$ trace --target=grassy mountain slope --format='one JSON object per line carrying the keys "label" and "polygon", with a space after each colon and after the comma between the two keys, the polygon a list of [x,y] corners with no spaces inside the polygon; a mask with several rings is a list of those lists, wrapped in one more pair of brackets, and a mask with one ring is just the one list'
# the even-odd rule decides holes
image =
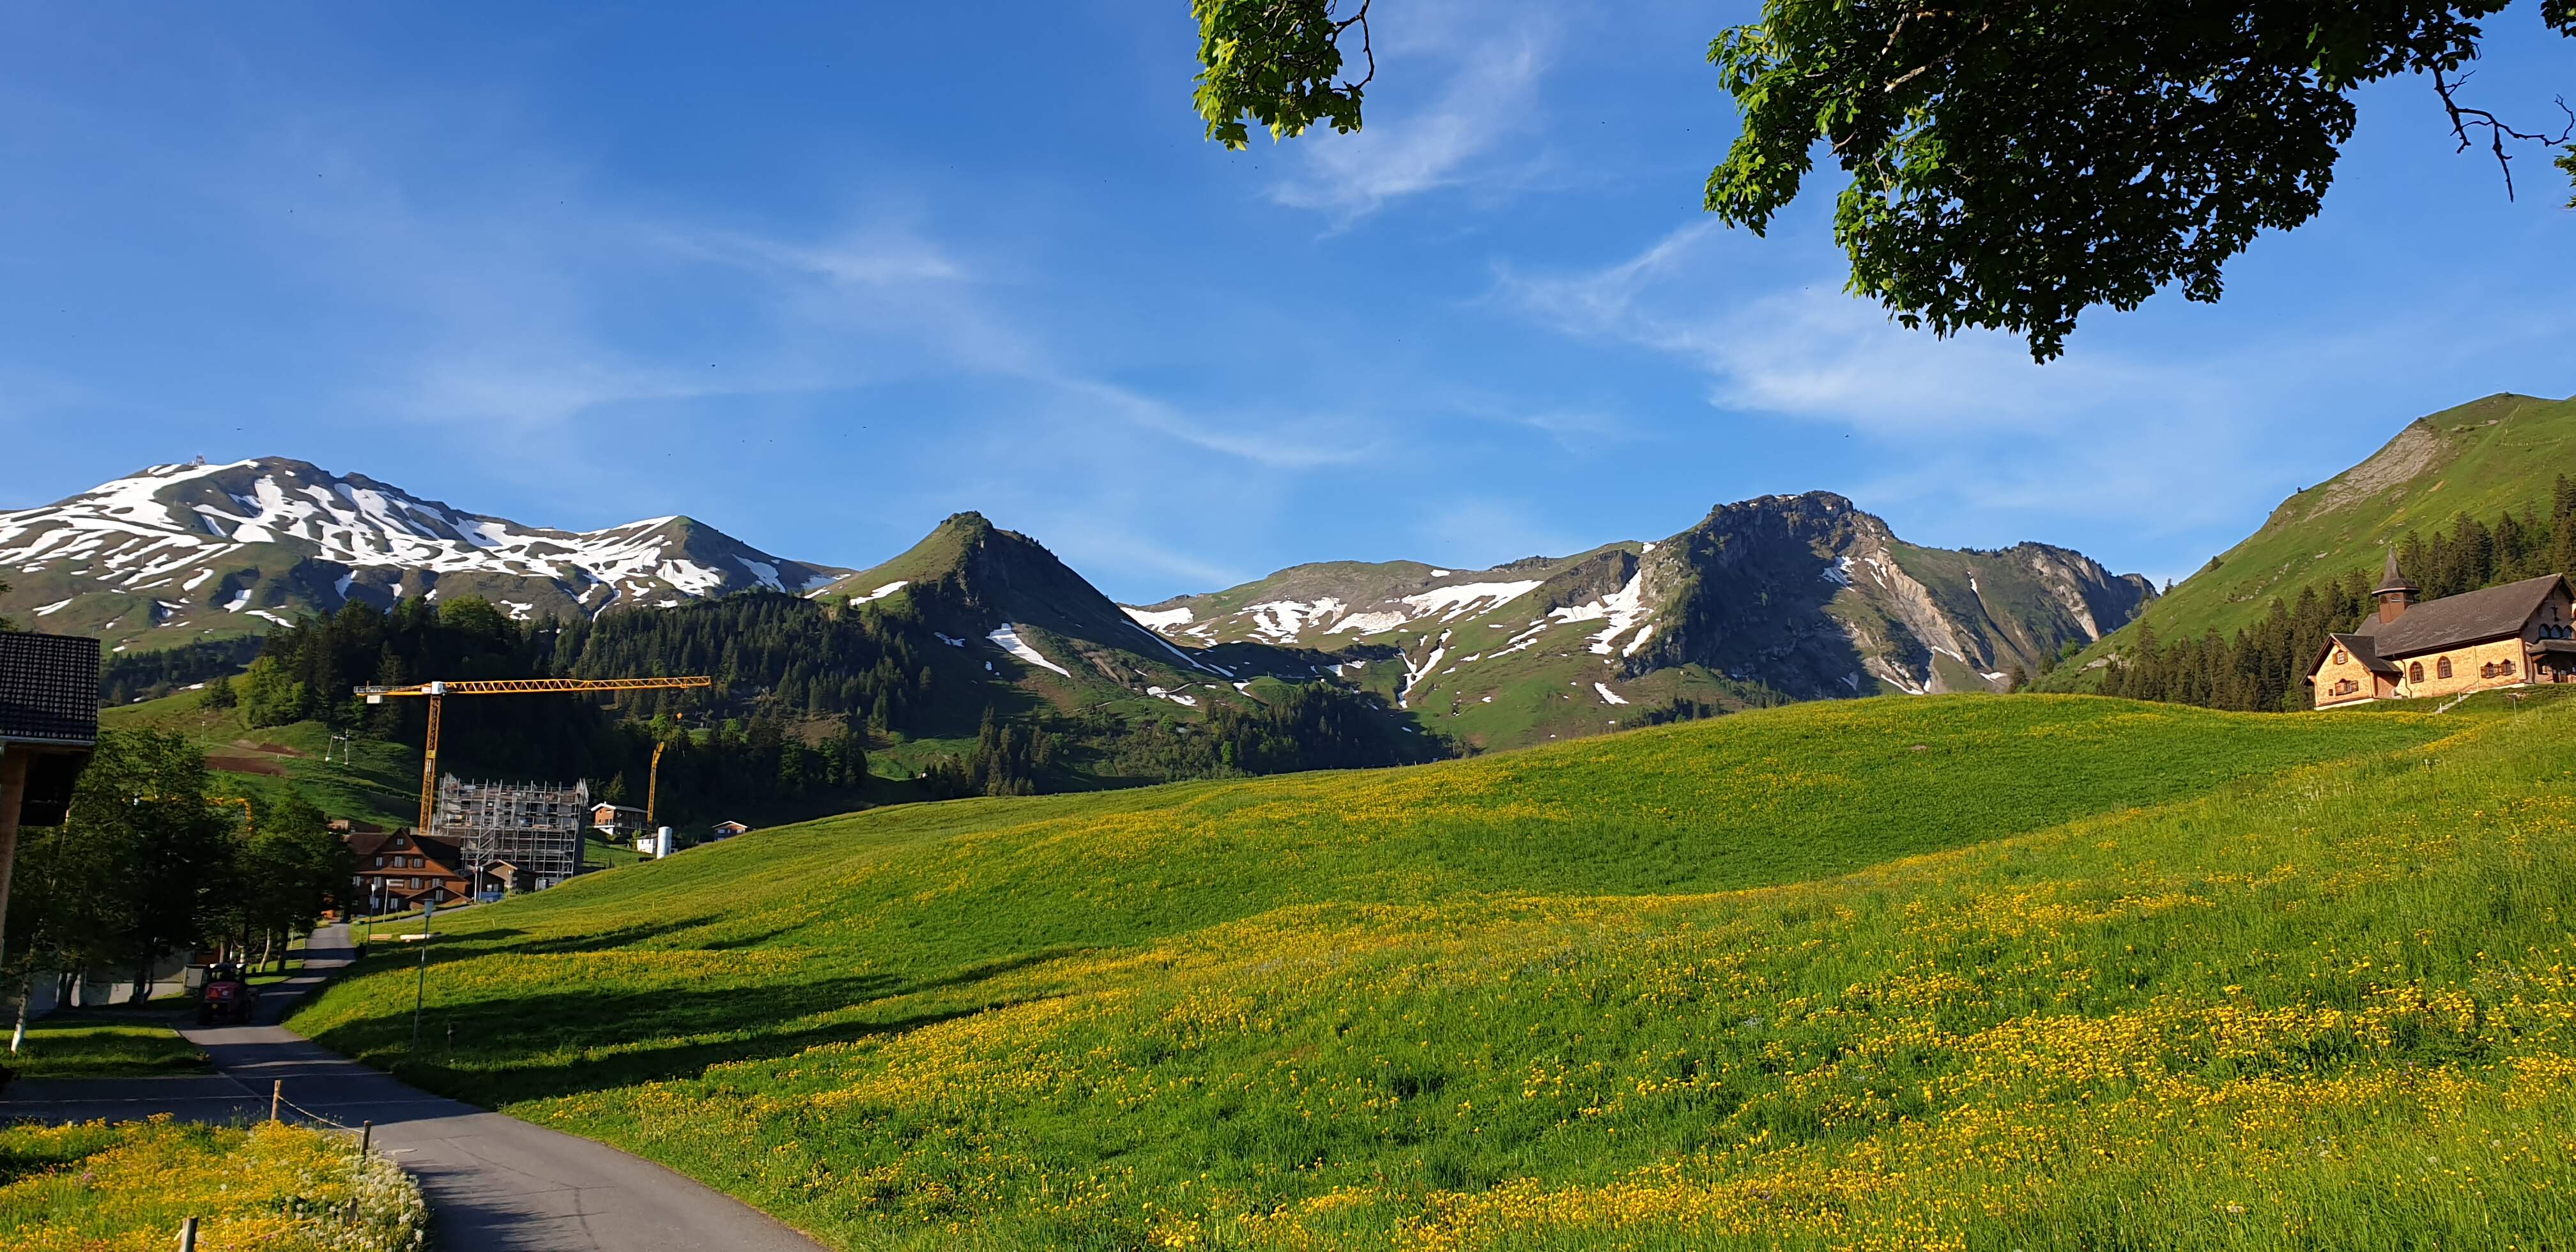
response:
{"label": "grassy mountain slope", "polygon": [[665,1161],[851,1247],[1647,1247],[2010,1246],[2481,1246],[2576,1219],[2561,1193],[2576,1080],[2576,954],[2560,920],[2576,902],[2575,708],[2502,716],[2329,714],[2291,720],[2089,699],[1955,697],[1814,704],[1417,769],[886,810],[763,833],[457,917],[428,977],[434,1052],[405,1058],[410,971],[382,957],[299,1016],[298,1029],[426,1083]]}
{"label": "grassy mountain slope", "polygon": [[420,768],[418,752],[402,745],[361,737],[343,760],[326,727],[311,721],[251,730],[244,727],[237,710],[200,709],[195,692],[101,710],[101,725],[110,729],[145,729],[182,735],[202,749],[215,773],[214,792],[268,801],[290,789],[331,815],[384,826],[411,825],[416,821]]}
{"label": "grassy mountain slope", "polygon": [[[2257,530],[2147,607],[2139,619],[2167,639],[2215,630],[2225,636],[2258,620],[2274,598],[2293,600],[2301,588],[2360,570],[2375,575],[2389,547],[2411,530],[2429,534],[2465,512],[2484,522],[2505,511],[2549,510],[2556,476],[2576,469],[2576,401],[2497,394],[2411,422],[2368,460],[2284,500]],[[2135,638],[2135,623],[2087,649],[2043,686],[2066,691],[2086,684],[2084,665]]]}
{"label": "grassy mountain slope", "polygon": [[1298,682],[1322,679],[1331,660],[1318,652],[1249,641],[1175,643],[1144,627],[1038,542],[968,511],[948,518],[910,549],[885,563],[843,578],[820,594],[848,598],[859,611],[910,613],[940,632],[942,641],[984,664],[995,682],[1032,694],[1065,714],[1101,710],[1129,720],[1196,720],[1219,706],[1264,703],[1251,686],[1263,680]]}

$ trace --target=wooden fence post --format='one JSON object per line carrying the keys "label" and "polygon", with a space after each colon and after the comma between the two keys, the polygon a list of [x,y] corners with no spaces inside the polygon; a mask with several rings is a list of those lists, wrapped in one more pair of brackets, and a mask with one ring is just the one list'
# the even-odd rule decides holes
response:
{"label": "wooden fence post", "polygon": [[196,1252],[198,1239],[199,1219],[195,1217],[188,1217],[183,1220],[179,1238],[179,1245],[181,1252]]}
{"label": "wooden fence post", "polygon": [[273,1123],[281,1120],[280,1116],[282,1103],[282,1079],[273,1081],[271,1119]]}

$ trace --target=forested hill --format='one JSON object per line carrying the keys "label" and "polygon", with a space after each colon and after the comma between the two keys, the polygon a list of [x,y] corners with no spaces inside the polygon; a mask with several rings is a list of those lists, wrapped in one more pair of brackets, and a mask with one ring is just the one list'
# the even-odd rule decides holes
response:
{"label": "forested hill", "polygon": [[2408,422],[2373,456],[2282,501],[2260,527],[2147,606],[2136,621],[2066,658],[2035,685],[2054,692],[2107,690],[2235,708],[2304,707],[2303,670],[2328,631],[2350,630],[2367,611],[2367,595],[2391,547],[2429,598],[2576,566],[2576,539],[2566,519],[2575,511],[2563,475],[2576,467],[2576,401],[2498,394]]}
{"label": "forested hill", "polygon": [[1062,708],[1010,683],[987,654],[952,645],[903,604],[856,606],[755,591],[668,610],[563,622],[520,622],[479,598],[399,601],[384,611],[360,601],[273,633],[243,676],[206,687],[205,702],[235,706],[248,728],[309,720],[418,748],[426,715],[417,699],[366,705],[351,693],[356,685],[509,677],[711,675],[712,690],[635,693],[612,699],[557,695],[461,697],[445,701],[442,768],[464,775],[590,778],[608,799],[640,803],[654,743],[669,744],[661,771],[664,815],[679,823],[726,816],[770,822],[922,796],[1031,793],[1220,775],[1407,763],[1445,754],[1441,742],[1407,729],[1374,697],[1322,684],[1248,683],[1241,702],[1196,709],[1155,702],[1151,718],[1104,708]]}
{"label": "forested hill", "polygon": [[[2088,667],[2050,676],[2064,690],[2087,685],[2103,694],[2243,710],[2306,709],[2314,699],[2304,680],[2330,633],[2353,630],[2376,609],[2371,592],[2378,570],[2351,571],[2301,587],[2293,597],[2272,597],[2260,619],[2223,637],[2214,628],[2176,638],[2162,638],[2148,622],[2133,628],[2121,650]],[[2553,573],[2576,577],[2576,480],[2557,474],[2547,504],[2481,518],[2463,513],[2448,527],[2427,534],[2408,530],[2395,543],[2400,566],[2430,600]]]}

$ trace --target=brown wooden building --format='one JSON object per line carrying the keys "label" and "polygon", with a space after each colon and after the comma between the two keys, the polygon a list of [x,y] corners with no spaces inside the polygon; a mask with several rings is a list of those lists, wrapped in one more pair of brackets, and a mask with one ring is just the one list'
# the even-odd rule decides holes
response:
{"label": "brown wooden building", "polygon": [[346,838],[360,865],[355,884],[364,907],[391,910],[413,907],[426,903],[443,905],[471,897],[472,887],[459,845],[453,840],[434,837],[421,838],[408,829],[392,831],[352,831]]}
{"label": "brown wooden building", "polygon": [[2312,664],[2309,678],[2316,707],[2323,709],[2383,699],[2449,696],[2489,688],[2576,681],[2576,596],[2563,576],[2552,574],[2418,604],[2416,587],[2401,573],[2392,550],[2380,585],[2373,591],[2380,607],[2358,631],[2331,635]]}

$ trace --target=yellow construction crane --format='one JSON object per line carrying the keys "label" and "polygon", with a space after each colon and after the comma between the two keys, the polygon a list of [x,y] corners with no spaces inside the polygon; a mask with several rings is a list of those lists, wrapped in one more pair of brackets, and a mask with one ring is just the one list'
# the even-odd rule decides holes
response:
{"label": "yellow construction crane", "polygon": [[378,704],[388,697],[426,697],[429,703],[418,825],[414,828],[421,834],[431,834],[443,697],[450,696],[552,693],[608,693],[634,691],[707,688],[713,685],[708,676],[624,679],[511,679],[432,682],[402,686],[359,686],[353,690],[370,704]]}
{"label": "yellow construction crane", "polygon": [[658,766],[668,745],[668,741],[656,741],[648,774],[648,800],[645,811],[644,831],[649,835],[657,829],[654,824],[658,794]]}

